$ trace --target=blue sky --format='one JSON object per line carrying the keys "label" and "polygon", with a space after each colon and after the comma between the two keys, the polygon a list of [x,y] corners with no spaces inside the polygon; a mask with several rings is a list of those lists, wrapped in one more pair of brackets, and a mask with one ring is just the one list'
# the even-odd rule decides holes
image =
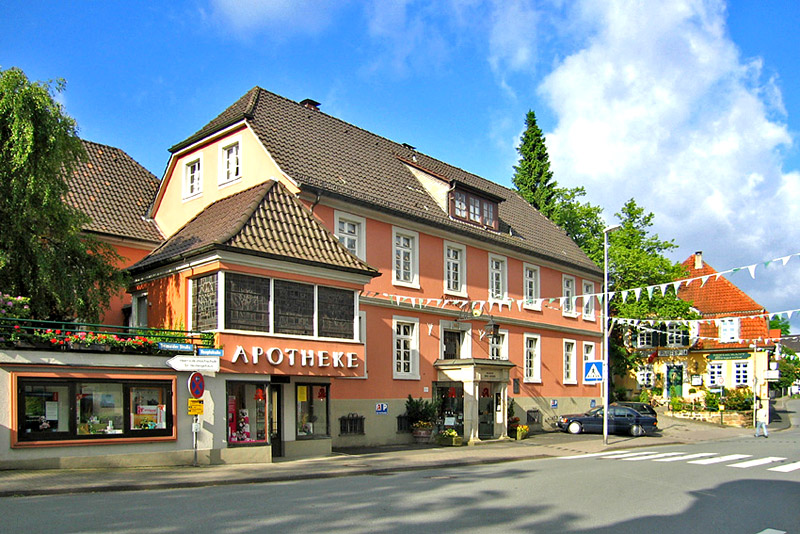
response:
{"label": "blue sky", "polygon": [[[58,98],[79,124],[81,137],[121,148],[160,178],[171,146],[190,135],[256,84],[295,101],[310,98],[322,103],[322,111],[509,187],[526,112],[533,109],[545,134],[556,181],[565,186],[585,186],[588,201],[601,206],[609,223],[629,197],[655,215],[654,233],[679,245],[669,257],[680,262],[698,249],[717,271],[746,266],[800,252],[800,151],[797,144],[800,127],[800,4],[790,0],[541,1],[461,0],[419,1],[208,0],[161,2],[4,2],[0,6],[0,68],[19,67],[33,80],[67,79],[67,91]],[[771,312],[800,308],[800,258],[795,257],[785,266],[758,267],[753,280],[745,269],[730,278]],[[800,316],[794,315],[794,332],[800,331]]]}

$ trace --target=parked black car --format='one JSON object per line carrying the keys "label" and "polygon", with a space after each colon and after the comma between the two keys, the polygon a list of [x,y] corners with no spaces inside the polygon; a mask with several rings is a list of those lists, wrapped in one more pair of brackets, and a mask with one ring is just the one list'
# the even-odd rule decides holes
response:
{"label": "parked black car", "polygon": [[[649,415],[644,415],[629,407],[609,405],[608,433],[627,433],[636,437],[657,432],[657,418]],[[585,433],[603,433],[603,407],[598,407],[583,414],[561,415],[557,422],[557,426],[564,431],[574,434]]]}
{"label": "parked black car", "polygon": [[655,410],[650,404],[642,402],[624,401],[617,401],[611,404],[612,405],[624,406],[627,407],[632,408],[641,414],[645,415],[649,415],[657,418],[657,413]]}

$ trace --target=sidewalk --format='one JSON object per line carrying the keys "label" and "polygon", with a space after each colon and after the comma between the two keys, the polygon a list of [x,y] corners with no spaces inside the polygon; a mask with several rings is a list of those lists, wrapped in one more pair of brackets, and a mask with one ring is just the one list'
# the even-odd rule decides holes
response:
{"label": "sidewalk", "polygon": [[611,435],[605,448],[602,435],[571,435],[560,432],[545,432],[537,433],[522,441],[506,440],[490,442],[468,447],[443,447],[411,445],[405,448],[392,447],[342,450],[329,457],[259,464],[112,469],[0,470],[0,497],[195,487],[324,478],[496,463],[642,447],[708,441],[752,435],[752,429],[730,428],[660,415],[659,419],[661,430],[659,435],[636,438]]}

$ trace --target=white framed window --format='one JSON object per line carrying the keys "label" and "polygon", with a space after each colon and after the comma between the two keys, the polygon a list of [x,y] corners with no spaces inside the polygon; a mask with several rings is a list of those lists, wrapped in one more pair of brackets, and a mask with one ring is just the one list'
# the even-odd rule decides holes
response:
{"label": "white framed window", "polygon": [[723,378],[723,363],[710,363],[708,368],[709,370],[709,377],[708,386],[714,386],[720,385]]}
{"label": "white framed window", "polygon": [[196,158],[192,159],[185,164],[184,169],[183,194],[183,199],[190,199],[200,195],[202,192],[202,176],[203,162],[202,153],[199,153]]}
{"label": "white framed window", "polygon": [[439,327],[441,335],[440,352],[439,359],[470,359],[472,354],[472,348],[471,323],[444,320],[439,322]]}
{"label": "white framed window", "polygon": [[481,222],[481,201],[479,198],[470,196],[469,199],[469,219],[475,222]]}
{"label": "white framed window", "polygon": [[564,339],[563,342],[563,384],[577,384],[576,341]]}
{"label": "white framed window", "polygon": [[666,344],[671,347],[680,346],[686,346],[688,335],[682,325],[678,324],[668,324],[666,327]]}
{"label": "white framed window", "polygon": [[649,388],[653,386],[653,380],[654,376],[652,364],[645,364],[637,368],[636,375],[638,385],[642,388]]}
{"label": "white framed window", "polygon": [[144,293],[137,293],[132,296],[131,313],[129,320],[129,326],[134,327],[148,328],[148,303],[147,292]]}
{"label": "white framed window", "polygon": [[394,345],[393,368],[393,379],[419,379],[419,319],[411,317],[401,317],[397,316],[393,318],[393,341]]}
{"label": "white framed window", "polygon": [[222,186],[240,179],[242,175],[241,158],[240,152],[241,142],[241,135],[237,135],[232,138],[227,140],[220,144],[219,161],[219,172],[218,183]]}
{"label": "white framed window", "polygon": [[739,338],[739,320],[736,318],[719,319],[719,341],[723,343],[737,342]]}
{"label": "white framed window", "polygon": [[563,298],[562,315],[576,317],[575,300],[574,302],[575,292],[575,278],[567,275],[563,275],[562,280],[562,294]]}
{"label": "white framed window", "polygon": [[524,334],[524,341],[525,350],[524,357],[524,382],[529,383],[541,383],[541,367],[540,336],[533,334]]}
{"label": "white framed window", "polygon": [[524,308],[539,311],[542,309],[542,303],[540,299],[540,270],[538,266],[525,263],[523,266],[523,282]]}
{"label": "white framed window", "polygon": [[418,244],[419,240],[418,233],[411,231],[395,227],[393,231],[394,255],[394,267],[392,277],[392,284],[397,285],[419,288],[419,271]]}
{"label": "white framed window", "polygon": [[636,346],[639,348],[651,348],[656,345],[654,345],[654,340],[657,339],[657,332],[653,331],[654,330],[647,328],[638,330],[637,335]]}
{"label": "white framed window", "polygon": [[734,386],[750,386],[750,369],[749,362],[734,362]]}
{"label": "white framed window", "polygon": [[466,283],[466,247],[462,245],[445,241],[444,244],[444,289],[445,293],[463,296],[467,296]]}
{"label": "white framed window", "polygon": [[593,282],[583,281],[582,285],[583,291],[582,302],[583,300],[583,310],[582,308],[583,319],[587,321],[595,321],[595,302],[594,300],[595,286]]}
{"label": "white framed window", "polygon": [[582,347],[583,345],[583,361],[591,361],[597,359],[596,346],[595,342],[583,342]]}
{"label": "white framed window", "polygon": [[507,262],[505,257],[489,254],[489,300],[502,301],[507,299]]}
{"label": "white framed window", "polygon": [[343,212],[336,210],[334,214],[335,235],[339,241],[352,253],[359,258],[366,261],[366,220],[362,217]]}
{"label": "white framed window", "polygon": [[462,192],[456,191],[454,195],[454,204],[455,215],[460,218],[467,218],[467,199],[466,194]]}
{"label": "white framed window", "polygon": [[483,224],[487,226],[494,226],[495,219],[494,210],[494,204],[487,202],[483,202]]}
{"label": "white framed window", "polygon": [[508,339],[508,330],[500,330],[497,336],[492,336],[491,333],[487,333],[489,340],[489,353],[490,359],[499,360],[507,360],[509,359],[507,338]]}

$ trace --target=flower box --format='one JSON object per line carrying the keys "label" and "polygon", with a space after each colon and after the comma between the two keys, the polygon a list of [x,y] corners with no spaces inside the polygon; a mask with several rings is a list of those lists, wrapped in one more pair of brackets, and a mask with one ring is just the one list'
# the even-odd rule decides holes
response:
{"label": "flower box", "polygon": [[463,445],[463,438],[460,436],[451,437],[453,436],[437,436],[437,444],[443,446],[450,446],[459,447]]}

